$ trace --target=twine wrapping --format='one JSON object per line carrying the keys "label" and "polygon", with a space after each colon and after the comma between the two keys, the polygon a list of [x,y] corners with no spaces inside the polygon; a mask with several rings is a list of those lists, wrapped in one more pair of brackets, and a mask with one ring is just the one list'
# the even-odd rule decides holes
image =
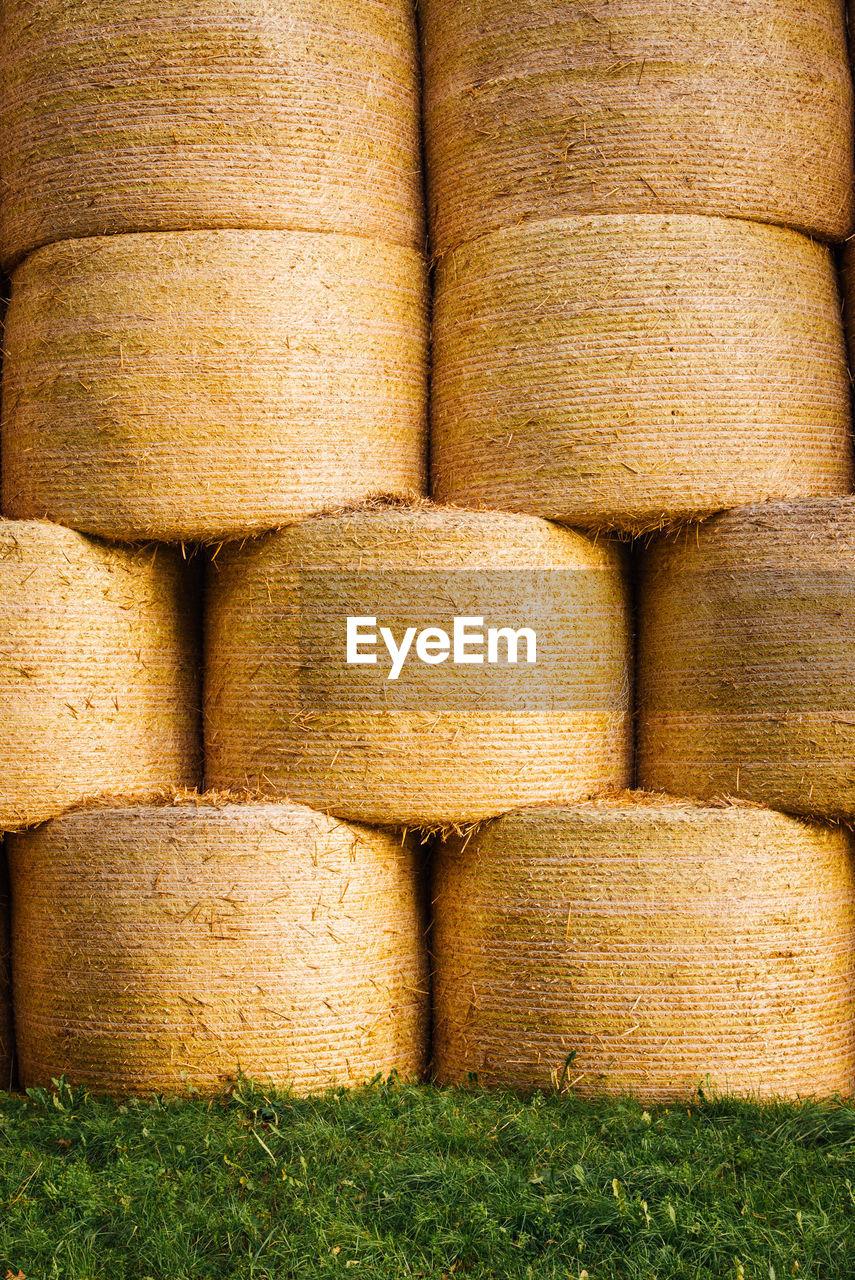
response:
{"label": "twine wrapping", "polygon": [[441,500],[524,511],[577,525],[642,530],[666,521],[756,500],[847,493],[851,482],[849,388],[836,277],[829,251],[794,232],[735,220],[680,216],[631,215],[546,221],[495,233],[444,257],[438,267],[432,405],[433,492]]}
{"label": "twine wrapping", "polygon": [[425,117],[431,226],[435,250],[441,253],[487,233],[529,220],[595,213],[702,213],[776,223],[839,240],[852,230],[852,93],[841,0],[679,0],[595,0],[582,6],[574,0],[481,0],[424,0],[421,7],[425,80]]}
{"label": "twine wrapping", "polygon": [[[421,507],[380,507],[309,520],[244,546],[225,549],[215,559],[209,584],[205,707],[207,786],[220,789],[260,788],[345,817],[371,822],[431,825],[477,820],[518,805],[583,798],[626,783],[629,771],[629,614],[624,561],[615,548],[519,515],[437,509]],[[407,628],[449,627],[453,616],[484,616],[490,624],[518,626],[536,614],[544,625],[539,641],[545,666],[515,669],[409,663],[396,682],[379,666],[349,666],[344,661],[346,616],[374,616],[400,639]]]}
{"label": "twine wrapping", "polygon": [[337,1084],[351,1085],[393,1071],[416,1076],[424,1066],[427,1018],[427,970],[414,852],[391,834],[348,826],[296,805],[202,805],[76,812],[8,842],[14,901],[13,952],[20,1072],[24,1086],[43,1085],[63,1073],[72,1084],[115,1095],[152,1090],[216,1092],[242,1074],[305,1094]]}
{"label": "twine wrapping", "polygon": [[424,485],[426,434],[426,285],[423,259],[412,250],[359,238],[301,232],[226,231],[124,236],[66,243],[37,251],[15,272],[7,320],[3,388],[3,502],[8,515],[48,517],[82,530],[119,539],[205,540],[267,529],[320,509],[359,501],[376,492],[419,493]]}
{"label": "twine wrapping", "polygon": [[731,794],[796,813],[855,817],[855,498],[782,504],[762,504],[728,512],[671,539],[658,539],[643,556],[639,673],[639,778],[642,785],[703,798]]}
{"label": "twine wrapping", "polygon": [[131,8],[121,0],[7,0],[0,21],[0,100],[4,127],[0,133],[0,257],[7,268],[44,243],[115,233],[180,229],[247,228],[323,230],[364,235],[420,248],[423,234],[419,128],[418,62],[411,0],[239,0],[204,0],[189,6],[181,0],[137,0]]}
{"label": "twine wrapping", "polygon": [[6,861],[2,846],[0,846],[0,1090],[11,1089],[14,1079],[14,1050],[12,1000],[8,886]]}
{"label": "twine wrapping", "polygon": [[200,750],[197,636],[190,585],[178,556],[162,547],[122,548],[105,546],[55,524],[2,520],[0,524],[0,830],[41,822],[74,805],[107,793],[149,800],[168,788],[196,784]]}
{"label": "twine wrapping", "polygon": [[645,802],[524,811],[493,821],[467,840],[454,839],[440,851],[435,886],[435,1067],[441,1081],[459,1081],[474,1072],[481,1083],[519,1088],[570,1087],[582,1094],[633,1092],[642,1101],[661,1102],[688,1097],[697,1088],[763,1096],[850,1095],[855,1077],[855,875],[851,834],[751,807],[713,809],[652,797]]}

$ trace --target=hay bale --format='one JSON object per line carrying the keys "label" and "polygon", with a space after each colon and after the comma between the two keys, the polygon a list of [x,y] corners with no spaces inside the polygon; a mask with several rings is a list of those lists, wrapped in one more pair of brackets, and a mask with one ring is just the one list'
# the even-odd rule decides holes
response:
{"label": "hay bale", "polygon": [[639,681],[640,713],[639,778],[642,785],[703,798],[731,794],[796,813],[855,817],[855,498],[828,501],[760,504],[725,513],[676,537],[658,539],[642,557]]}
{"label": "hay bale", "polygon": [[[850,240],[843,248],[840,258],[840,263],[842,276],[843,308],[850,365],[850,368],[855,367],[855,248]],[[855,62],[855,17],[852,21],[853,33],[853,62]]]}
{"label": "hay bale", "polygon": [[0,1090],[9,1090],[14,1082],[14,1050],[12,1000],[8,886],[6,861],[2,847],[0,845]]}
{"label": "hay bale", "polygon": [[122,539],[205,540],[267,529],[323,508],[360,501],[375,492],[418,493],[423,490],[426,440],[426,286],[423,260],[415,251],[355,237],[299,232],[220,231],[103,238],[54,245],[36,252],[14,273],[7,321],[3,387],[3,499],[8,515],[48,517],[88,532]]}
{"label": "hay bale", "polygon": [[243,1074],[306,1094],[336,1084],[353,1084],[395,1070],[408,1077],[423,1070],[427,1027],[427,966],[414,851],[391,834],[344,825],[298,805],[202,805],[75,812],[8,842],[14,899],[13,950],[20,1069],[23,1085],[46,1085],[57,1075],[100,1092],[123,1094],[154,1090],[215,1092]]}
{"label": "hay bale", "polygon": [[106,793],[148,799],[171,787],[196,784],[199,764],[197,619],[187,577],[179,556],[161,547],[123,548],[102,545],[67,529],[45,523],[1,520],[0,533],[0,830],[41,822],[68,807]]}
{"label": "hay bale", "polygon": [[707,808],[653,796],[644,802],[522,811],[487,824],[467,841],[455,839],[440,851],[435,880],[435,1068],[441,1081],[459,1081],[476,1072],[480,1083],[521,1089],[570,1087],[583,1094],[632,1092],[646,1102],[686,1098],[697,1088],[763,1096],[850,1095],[855,1077],[855,870],[852,835],[752,807]]}
{"label": "hay bale", "polygon": [[7,0],[0,21],[0,94],[3,128],[0,132],[0,259],[9,266],[40,245],[74,238],[140,231],[225,228],[325,230],[380,238],[417,247],[423,239],[417,51],[411,0],[373,0],[359,4],[327,0],[208,0],[188,6],[183,0],[136,0],[131,11],[122,0]]}
{"label": "hay bale", "polygon": [[[218,553],[209,582],[205,708],[207,786],[214,788],[259,788],[263,793],[283,794],[338,816],[371,822],[431,825],[473,821],[522,804],[583,798],[626,783],[629,767],[629,615],[624,561],[615,548],[523,516],[437,509],[426,504],[418,507],[377,507],[309,520],[247,545]],[[537,637],[533,665],[522,641],[513,665],[503,641],[496,662],[476,664],[419,660],[417,636],[396,679],[378,629],[387,626],[397,648],[409,629],[439,628],[451,636],[454,618],[483,618],[485,628],[531,628]],[[376,618],[375,665],[346,663],[346,617]],[[490,657],[483,644],[469,649],[469,656]]]}
{"label": "hay bale", "polygon": [[574,0],[543,0],[522,6],[509,0],[423,0],[421,5],[425,84],[425,119],[431,225],[435,248],[441,253],[484,234],[529,220],[595,213],[696,213],[732,216],[793,227],[824,238],[842,239],[853,227],[852,94],[841,0],[679,0],[595,0],[582,6]]}
{"label": "hay bale", "polygon": [[679,518],[764,498],[846,494],[851,480],[849,389],[835,270],[828,250],[790,231],[725,218],[620,216],[557,219],[497,232],[446,256],[438,267],[432,405],[434,491],[439,500],[525,511],[578,525],[640,530]]}

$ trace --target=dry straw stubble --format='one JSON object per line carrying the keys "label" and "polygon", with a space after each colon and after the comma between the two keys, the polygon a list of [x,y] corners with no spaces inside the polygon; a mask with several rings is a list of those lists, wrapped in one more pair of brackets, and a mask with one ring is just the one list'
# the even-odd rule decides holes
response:
{"label": "dry straw stubble", "polygon": [[171,787],[196,784],[200,755],[195,600],[180,556],[162,547],[122,548],[103,545],[58,525],[0,520],[0,830],[41,822],[73,805],[106,793],[148,799]]}
{"label": "dry straw stubble", "polygon": [[851,482],[849,387],[835,271],[829,250],[792,231],[735,220],[689,216],[619,215],[548,220],[494,233],[445,256],[438,266],[432,403],[432,461],[435,496],[441,500],[519,510],[580,525],[642,530],[676,518],[766,498],[847,493]]}
{"label": "dry straw stubble", "polygon": [[[247,545],[225,549],[215,559],[209,583],[205,709],[207,785],[215,788],[258,787],[349,818],[372,822],[430,825],[473,821],[521,804],[582,798],[626,783],[629,769],[629,624],[625,564],[616,548],[531,518],[424,506],[377,507],[309,520]],[[454,617],[484,617],[486,626],[534,627],[538,636],[538,664],[505,665],[486,666],[430,665],[409,659],[398,680],[390,681],[382,641],[375,646],[376,666],[346,665],[346,617],[374,617],[401,641],[407,628],[451,630]]]}
{"label": "dry straw stubble", "polygon": [[422,12],[429,203],[434,246],[441,253],[489,232],[530,220],[593,213],[663,212],[726,215],[794,227],[823,238],[842,239],[852,229],[852,95],[841,0],[653,0],[528,0],[482,0],[423,0]]}
{"label": "dry straw stubble", "polygon": [[855,498],[760,504],[730,511],[672,537],[660,537],[645,551],[642,563],[639,677],[639,777],[641,785],[704,798],[732,794],[785,810],[816,816],[855,816]]}
{"label": "dry straw stubble", "polygon": [[855,1079],[855,867],[851,834],[752,807],[708,808],[655,797],[645,801],[516,812],[485,825],[468,840],[455,839],[441,850],[435,880],[435,1068],[442,1081],[461,1081],[474,1072],[481,1083],[524,1089],[570,1086],[584,1094],[632,1092],[644,1102],[687,1098],[698,1088],[764,1096],[849,1095]]}
{"label": "dry straw stubble", "polygon": [[158,230],[246,228],[323,230],[371,236],[419,248],[423,237],[419,136],[418,64],[412,0],[204,0],[189,6],[182,0],[101,0],[7,0],[0,15],[0,101],[4,128],[0,134],[0,258],[9,267],[39,245],[88,236]]}
{"label": "dry straw stubble", "polygon": [[306,1094],[335,1084],[350,1085],[396,1070],[405,1077],[424,1070],[427,1020],[427,967],[415,851],[390,834],[346,825],[297,805],[179,805],[75,812],[8,842],[15,905],[13,940],[20,1070],[24,1086],[43,1085],[63,1073],[71,1083],[114,1094],[195,1088],[207,1094],[226,1088],[240,1073]]}
{"label": "dry straw stubble", "polygon": [[7,514],[50,518],[105,537],[205,540],[266,529],[322,508],[360,500],[376,492],[422,492],[426,449],[426,286],[423,260],[414,250],[357,237],[299,232],[218,231],[107,237],[65,243],[38,250],[13,274],[3,377],[3,499]]}

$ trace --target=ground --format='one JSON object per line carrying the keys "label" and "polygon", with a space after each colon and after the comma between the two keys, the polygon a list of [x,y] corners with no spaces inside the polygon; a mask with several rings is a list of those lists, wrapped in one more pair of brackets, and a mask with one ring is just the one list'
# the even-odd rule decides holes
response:
{"label": "ground", "polygon": [[124,1104],[94,1099],[61,1083],[56,1091],[0,1096],[0,1280],[304,1280],[344,1276],[360,1280],[469,1277],[481,1280],[739,1280],[852,1280],[855,1275],[855,1107],[846,1104],[766,1105],[699,1098],[691,1106],[646,1108],[632,1101],[590,1102],[556,1094],[530,1097],[400,1084],[393,1079],[354,1093],[332,1092],[307,1101],[259,1092],[246,1085],[215,1102],[152,1098]]}

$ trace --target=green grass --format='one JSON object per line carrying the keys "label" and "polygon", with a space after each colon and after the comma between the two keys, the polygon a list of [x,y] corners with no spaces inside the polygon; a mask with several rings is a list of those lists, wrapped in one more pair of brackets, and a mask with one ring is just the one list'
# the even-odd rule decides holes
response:
{"label": "green grass", "polygon": [[58,1094],[0,1095],[0,1280],[23,1273],[29,1280],[276,1280],[287,1277],[426,1278],[478,1277],[505,1280],[680,1278],[853,1280],[855,1276],[855,1108],[848,1105],[758,1106],[726,1100],[648,1111],[634,1103],[587,1103],[553,1094],[524,1100],[512,1095],[405,1086],[390,1082],[351,1094],[333,1093],[307,1101],[242,1091],[213,1103],[156,1099],[119,1105],[60,1088]]}

